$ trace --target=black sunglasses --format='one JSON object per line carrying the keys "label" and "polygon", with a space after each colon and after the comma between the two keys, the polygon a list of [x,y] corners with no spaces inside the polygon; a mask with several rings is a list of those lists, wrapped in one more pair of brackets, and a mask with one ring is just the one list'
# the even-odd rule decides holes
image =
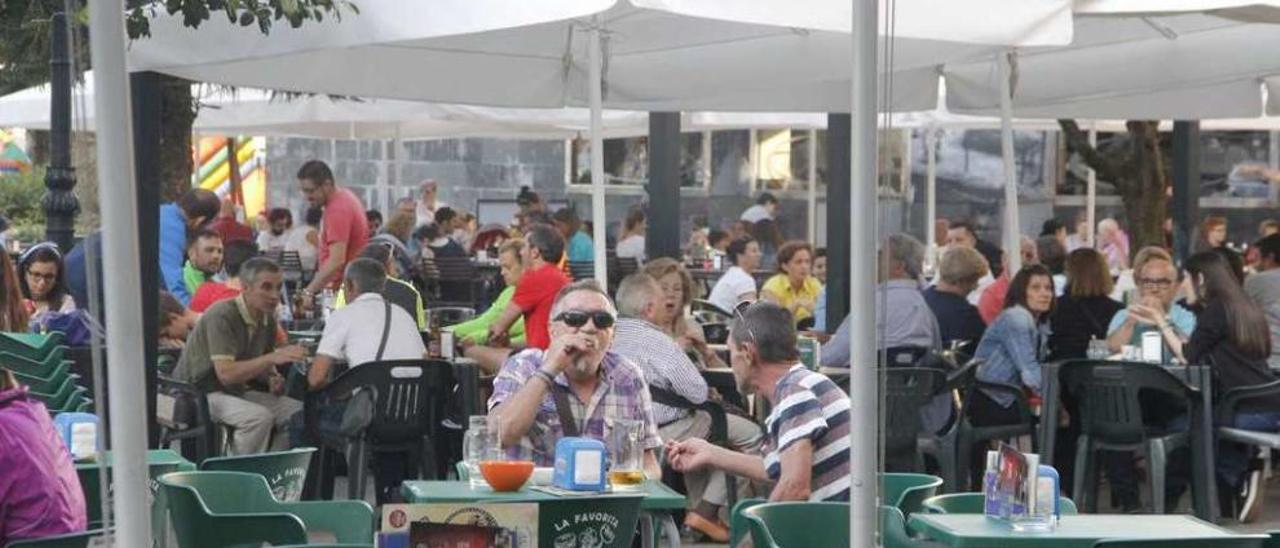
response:
{"label": "black sunglasses", "polygon": [[559,313],[554,320],[565,324],[570,327],[579,328],[584,326],[588,320],[592,321],[597,328],[606,329],[613,327],[615,323],[615,318],[611,313],[601,310],[592,311],[574,310]]}

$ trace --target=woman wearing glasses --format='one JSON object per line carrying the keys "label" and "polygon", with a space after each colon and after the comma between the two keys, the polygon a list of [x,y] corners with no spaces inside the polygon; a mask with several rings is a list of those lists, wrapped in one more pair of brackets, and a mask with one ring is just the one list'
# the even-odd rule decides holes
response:
{"label": "woman wearing glasses", "polygon": [[49,310],[65,313],[76,309],[75,299],[68,293],[63,277],[64,267],[62,257],[56,245],[50,242],[45,242],[31,247],[20,256],[18,268],[19,272],[19,283],[27,310],[32,316]]}

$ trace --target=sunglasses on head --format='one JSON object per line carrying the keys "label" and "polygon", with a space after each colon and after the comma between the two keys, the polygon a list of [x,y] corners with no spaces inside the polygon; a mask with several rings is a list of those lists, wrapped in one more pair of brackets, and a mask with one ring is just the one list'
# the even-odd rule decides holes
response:
{"label": "sunglasses on head", "polygon": [[592,321],[597,328],[604,329],[612,327],[615,323],[615,319],[613,315],[606,311],[600,310],[593,311],[575,310],[569,310],[561,313],[555,317],[555,321],[559,321],[570,327],[579,328],[585,325],[588,320]]}

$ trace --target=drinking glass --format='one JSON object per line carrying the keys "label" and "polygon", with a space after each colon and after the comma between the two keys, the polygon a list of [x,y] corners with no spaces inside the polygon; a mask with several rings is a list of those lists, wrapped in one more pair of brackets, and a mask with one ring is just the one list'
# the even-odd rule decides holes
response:
{"label": "drinking glass", "polygon": [[641,442],[643,437],[643,422],[635,420],[614,419],[612,431],[610,435],[610,467],[608,475],[610,482],[614,489],[638,489],[646,479],[642,464],[643,460],[643,450]]}
{"label": "drinking glass", "polygon": [[480,471],[480,462],[484,460],[501,460],[501,449],[497,429],[487,421],[487,416],[481,415],[469,416],[468,426],[463,441],[463,449],[464,461],[469,473],[469,482],[472,488],[488,486]]}

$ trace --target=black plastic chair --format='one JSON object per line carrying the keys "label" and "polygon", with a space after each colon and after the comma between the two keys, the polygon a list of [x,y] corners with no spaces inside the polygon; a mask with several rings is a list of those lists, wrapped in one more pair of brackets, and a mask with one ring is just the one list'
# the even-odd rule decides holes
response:
{"label": "black plastic chair", "polygon": [[951,396],[954,400],[952,420],[945,430],[939,433],[921,432],[917,439],[917,446],[921,457],[930,456],[938,463],[939,476],[943,478],[942,492],[955,492],[963,481],[959,476],[963,470],[959,466],[961,450],[970,450],[960,446],[958,441],[961,419],[960,396],[965,389],[973,385],[978,367],[984,362],[980,359],[971,359],[962,366],[948,373],[943,391]]}
{"label": "black plastic chair", "polygon": [[726,323],[705,323],[701,325],[704,337],[708,344],[727,344],[729,333],[729,325]]}
{"label": "black plastic chair", "polygon": [[727,322],[733,319],[733,313],[723,309],[709,301],[701,299],[694,299],[690,305],[691,313],[700,318],[705,318],[709,321],[714,322]]}
{"label": "black plastic chair", "polygon": [[887,471],[924,472],[924,463],[917,440],[924,431],[920,411],[938,394],[945,390],[947,378],[944,372],[934,368],[895,367],[885,369],[883,386],[885,401],[884,421],[884,439]]}
{"label": "black plastic chair", "polygon": [[[191,462],[200,462],[225,453],[218,443],[219,426],[214,423],[211,417],[206,395],[203,391],[191,384],[162,376],[157,377],[156,403],[156,420],[159,426],[159,447],[168,447],[175,441],[180,443],[180,453]],[[224,424],[221,428],[225,442],[229,442],[235,431]]]}
{"label": "black plastic chair", "polygon": [[1198,392],[1157,364],[1134,362],[1111,362],[1077,361],[1064,364],[1059,373],[1064,391],[1074,397],[1078,403],[1077,417],[1081,430],[1077,448],[1073,496],[1084,512],[1095,512],[1097,507],[1098,468],[1096,454],[1097,450],[1135,451],[1146,457],[1148,481],[1154,513],[1165,513],[1165,471],[1169,453],[1190,443],[1189,430],[1173,431],[1146,424],[1143,419],[1143,400],[1149,394],[1161,394],[1186,401],[1189,409],[1199,397]]}
{"label": "black plastic chair", "polygon": [[[446,416],[446,404],[454,385],[453,368],[446,362],[422,360],[396,360],[367,363],[347,370],[322,390],[307,394],[304,406],[305,425],[310,439],[321,446],[316,467],[321,499],[332,500],[333,474],[328,451],[345,451],[348,456],[348,499],[362,499],[365,488],[369,456],[374,453],[409,453],[411,462],[420,463],[421,474],[429,478],[441,477],[432,441],[442,437],[441,421]],[[350,401],[359,389],[372,391],[374,413],[370,425],[356,435],[349,437],[333,432],[321,432],[318,426],[320,406],[329,403]],[[315,488],[308,488],[308,494],[315,492]]]}
{"label": "black plastic chair", "polygon": [[480,308],[480,302],[485,293],[485,279],[479,273],[475,265],[470,257],[436,257],[433,261],[438,272],[439,302],[470,307],[474,309]]}
{"label": "black plastic chair", "polygon": [[932,351],[926,347],[904,346],[887,348],[884,352],[884,365],[887,367],[914,367],[927,355]]}
{"label": "black plastic chair", "polygon": [[594,278],[594,262],[588,261],[569,261],[568,266],[572,279],[575,281],[590,279]]}
{"label": "black plastic chair", "polygon": [[[964,484],[957,484],[956,491],[965,491],[969,489],[973,466],[985,466],[985,463],[973,463],[970,453],[975,444],[998,440],[1005,441],[1024,436],[1031,436],[1033,450],[1038,446],[1038,439],[1036,435],[1037,419],[1032,410],[1027,395],[1020,386],[982,381],[975,378],[970,385],[965,389],[956,434],[958,480]],[[1006,394],[1013,398],[1013,405],[1019,416],[1017,423],[1000,425],[975,425],[967,410],[972,408],[973,398],[978,396],[980,390],[996,394]]]}

